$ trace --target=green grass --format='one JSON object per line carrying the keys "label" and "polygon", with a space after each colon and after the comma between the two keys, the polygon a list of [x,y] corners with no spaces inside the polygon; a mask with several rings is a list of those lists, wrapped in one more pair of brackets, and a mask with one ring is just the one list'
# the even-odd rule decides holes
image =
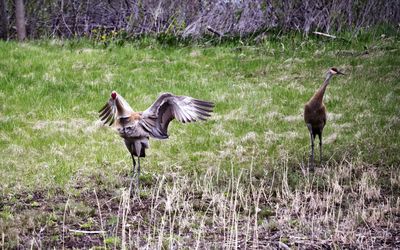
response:
{"label": "green grass", "polygon": [[[302,41],[287,39],[281,44],[268,41],[256,47],[235,46],[166,48],[143,48],[133,45],[108,50],[88,47],[68,48],[60,46],[56,43],[1,43],[0,79],[1,83],[1,128],[2,174],[7,181],[2,183],[4,192],[7,187],[35,188],[37,182],[52,186],[67,183],[79,174],[105,170],[114,176],[123,171],[128,171],[129,157],[121,139],[109,129],[96,126],[97,111],[108,98],[111,90],[116,90],[126,98],[137,111],[145,110],[162,91],[210,100],[216,102],[215,115],[210,122],[186,125],[175,123],[171,126],[170,141],[152,141],[149,156],[144,162],[144,172],[162,172],[164,166],[178,165],[187,170],[202,171],[203,167],[215,163],[215,159],[230,158],[238,168],[248,168],[255,147],[257,168],[279,161],[281,152],[286,151],[292,163],[298,164],[306,161],[309,148],[307,131],[301,116],[304,104],[322,82],[326,69],[331,66],[337,66],[348,74],[333,80],[326,93],[325,100],[328,111],[335,114],[326,127],[324,138],[336,138],[333,142],[326,144],[324,158],[332,156],[339,161],[345,153],[350,159],[356,159],[373,164],[388,165],[399,163],[399,92],[399,42],[391,38],[379,39],[370,43],[375,46],[368,55],[352,55],[363,52],[362,47],[370,44],[344,44],[333,42],[323,42],[311,39]],[[350,56],[337,56],[344,50],[352,52]],[[229,161],[222,161],[222,165],[230,167]]]}
{"label": "green grass", "polygon": [[[193,45],[170,47],[152,43],[143,46],[140,42],[126,43],[122,47],[114,46],[103,48],[84,41],[42,41],[22,43],[0,42],[0,180],[0,197],[18,197],[44,190],[50,198],[55,193],[79,193],[81,189],[90,190],[95,187],[112,192],[125,185],[121,179],[130,175],[131,160],[121,138],[110,128],[99,126],[97,112],[108,99],[112,89],[117,91],[138,111],[145,110],[162,91],[214,101],[216,105],[212,118],[206,122],[184,125],[174,121],[170,127],[170,139],[165,141],[152,140],[146,158],[141,161],[145,178],[149,178],[174,173],[179,176],[203,176],[208,169],[219,169],[229,177],[232,170],[237,174],[252,169],[256,177],[274,186],[281,183],[282,167],[287,165],[290,169],[287,177],[290,188],[295,189],[306,184],[300,169],[307,164],[309,149],[309,136],[302,117],[303,105],[320,85],[328,68],[334,65],[347,74],[333,79],[325,94],[325,103],[329,113],[327,126],[324,131],[325,142],[323,159],[328,169],[343,161],[375,167],[382,178],[390,171],[398,176],[400,129],[400,42],[398,36],[354,40],[349,43],[317,37],[302,38],[296,34],[276,39],[265,40],[259,45],[222,44],[217,46]],[[10,210],[0,206],[3,218],[10,220]],[[274,182],[268,173],[278,171]],[[326,180],[321,177],[319,185],[323,186]],[[381,185],[388,185],[385,178]],[[369,54],[364,54],[366,46]]]}

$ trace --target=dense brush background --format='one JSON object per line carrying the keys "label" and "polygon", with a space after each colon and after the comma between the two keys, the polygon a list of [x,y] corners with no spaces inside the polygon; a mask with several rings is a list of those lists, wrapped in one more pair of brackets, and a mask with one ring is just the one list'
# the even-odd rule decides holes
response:
{"label": "dense brush background", "polygon": [[[146,1],[110,0],[106,1],[52,0],[40,0],[36,1],[26,1],[25,7],[26,13],[27,32],[29,37],[34,38],[46,36],[58,36],[65,37],[96,36],[93,30],[122,31],[121,35],[130,37],[135,36],[153,34],[165,36],[173,36],[198,38],[209,33],[206,26],[210,26],[223,35],[258,38],[263,36],[268,29],[277,28],[284,31],[291,30],[301,31],[307,34],[312,31],[332,32],[349,31],[356,33],[363,29],[367,29],[376,25],[389,24],[398,25],[400,21],[400,5],[397,0],[380,1],[376,0],[344,0],[330,1],[326,0],[306,1],[287,0],[283,1],[265,0],[204,0],[194,1],[176,0]],[[10,23],[9,34],[15,34],[15,28],[14,1],[3,0],[7,6]]]}

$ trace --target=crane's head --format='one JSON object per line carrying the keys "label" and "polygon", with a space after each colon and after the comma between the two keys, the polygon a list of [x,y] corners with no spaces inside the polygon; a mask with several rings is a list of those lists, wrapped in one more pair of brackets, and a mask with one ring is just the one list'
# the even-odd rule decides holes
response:
{"label": "crane's head", "polygon": [[112,91],[111,96],[112,99],[115,100],[117,96],[117,92],[116,91]]}
{"label": "crane's head", "polygon": [[340,72],[337,68],[333,67],[329,69],[328,73],[334,75],[338,75],[336,74],[342,75],[346,75],[344,73]]}

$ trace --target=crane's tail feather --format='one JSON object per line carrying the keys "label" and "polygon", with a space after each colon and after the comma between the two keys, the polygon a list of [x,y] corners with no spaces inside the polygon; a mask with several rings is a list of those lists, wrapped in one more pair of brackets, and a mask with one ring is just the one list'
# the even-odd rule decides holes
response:
{"label": "crane's tail feather", "polygon": [[193,99],[193,101],[196,105],[203,106],[207,107],[212,108],[215,106],[213,102],[205,101],[197,99]]}
{"label": "crane's tail feather", "polygon": [[198,107],[197,105],[196,107],[196,112],[201,114],[205,116],[210,116],[210,113],[214,111],[212,109],[210,110]]}
{"label": "crane's tail feather", "polygon": [[196,110],[194,110],[197,115],[196,118],[203,121],[210,117],[214,107],[215,107],[215,104],[211,102],[194,99],[193,101],[195,109]]}
{"label": "crane's tail feather", "polygon": [[194,105],[196,109],[201,110],[208,113],[211,112],[213,112],[213,108],[215,107],[214,103],[206,101],[203,101],[195,99],[193,102],[195,105]]}
{"label": "crane's tail feather", "polygon": [[112,121],[113,116],[111,115],[112,116],[108,116],[108,117],[104,123],[105,124],[106,124],[111,121]]}
{"label": "crane's tail feather", "polygon": [[111,108],[107,107],[109,108],[104,109],[99,115],[100,118],[103,119],[107,117],[111,112]]}
{"label": "crane's tail feather", "polygon": [[110,126],[114,123],[115,119],[115,107],[113,106],[108,102],[101,110],[100,108],[99,115],[100,119],[103,123],[104,125],[108,124]]}
{"label": "crane's tail feather", "polygon": [[100,113],[105,109],[110,106],[108,104],[107,102],[98,112]]}
{"label": "crane's tail feather", "polygon": [[115,116],[112,116],[112,118],[109,124],[110,127],[112,124],[113,124],[115,120]]}

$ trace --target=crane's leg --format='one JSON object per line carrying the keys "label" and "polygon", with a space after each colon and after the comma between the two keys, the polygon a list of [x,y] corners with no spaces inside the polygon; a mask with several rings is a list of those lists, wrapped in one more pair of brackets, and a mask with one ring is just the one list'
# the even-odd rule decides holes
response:
{"label": "crane's leg", "polygon": [[314,140],[315,138],[312,131],[312,127],[311,124],[308,123],[307,126],[309,130],[310,134],[311,148],[311,153],[309,163],[310,161],[310,170],[313,171],[314,171]]}
{"label": "crane's leg", "polygon": [[137,190],[139,190],[139,184],[140,170],[140,157],[138,157],[138,161],[137,176]]}
{"label": "crane's leg", "polygon": [[133,154],[131,154],[133,165],[132,171],[132,175],[130,185],[129,192],[130,190],[130,194],[131,198],[133,196],[132,189],[134,179],[135,173],[136,162]]}
{"label": "crane's leg", "polygon": [[322,133],[318,134],[319,139],[319,143],[320,155],[320,166],[322,163]]}

